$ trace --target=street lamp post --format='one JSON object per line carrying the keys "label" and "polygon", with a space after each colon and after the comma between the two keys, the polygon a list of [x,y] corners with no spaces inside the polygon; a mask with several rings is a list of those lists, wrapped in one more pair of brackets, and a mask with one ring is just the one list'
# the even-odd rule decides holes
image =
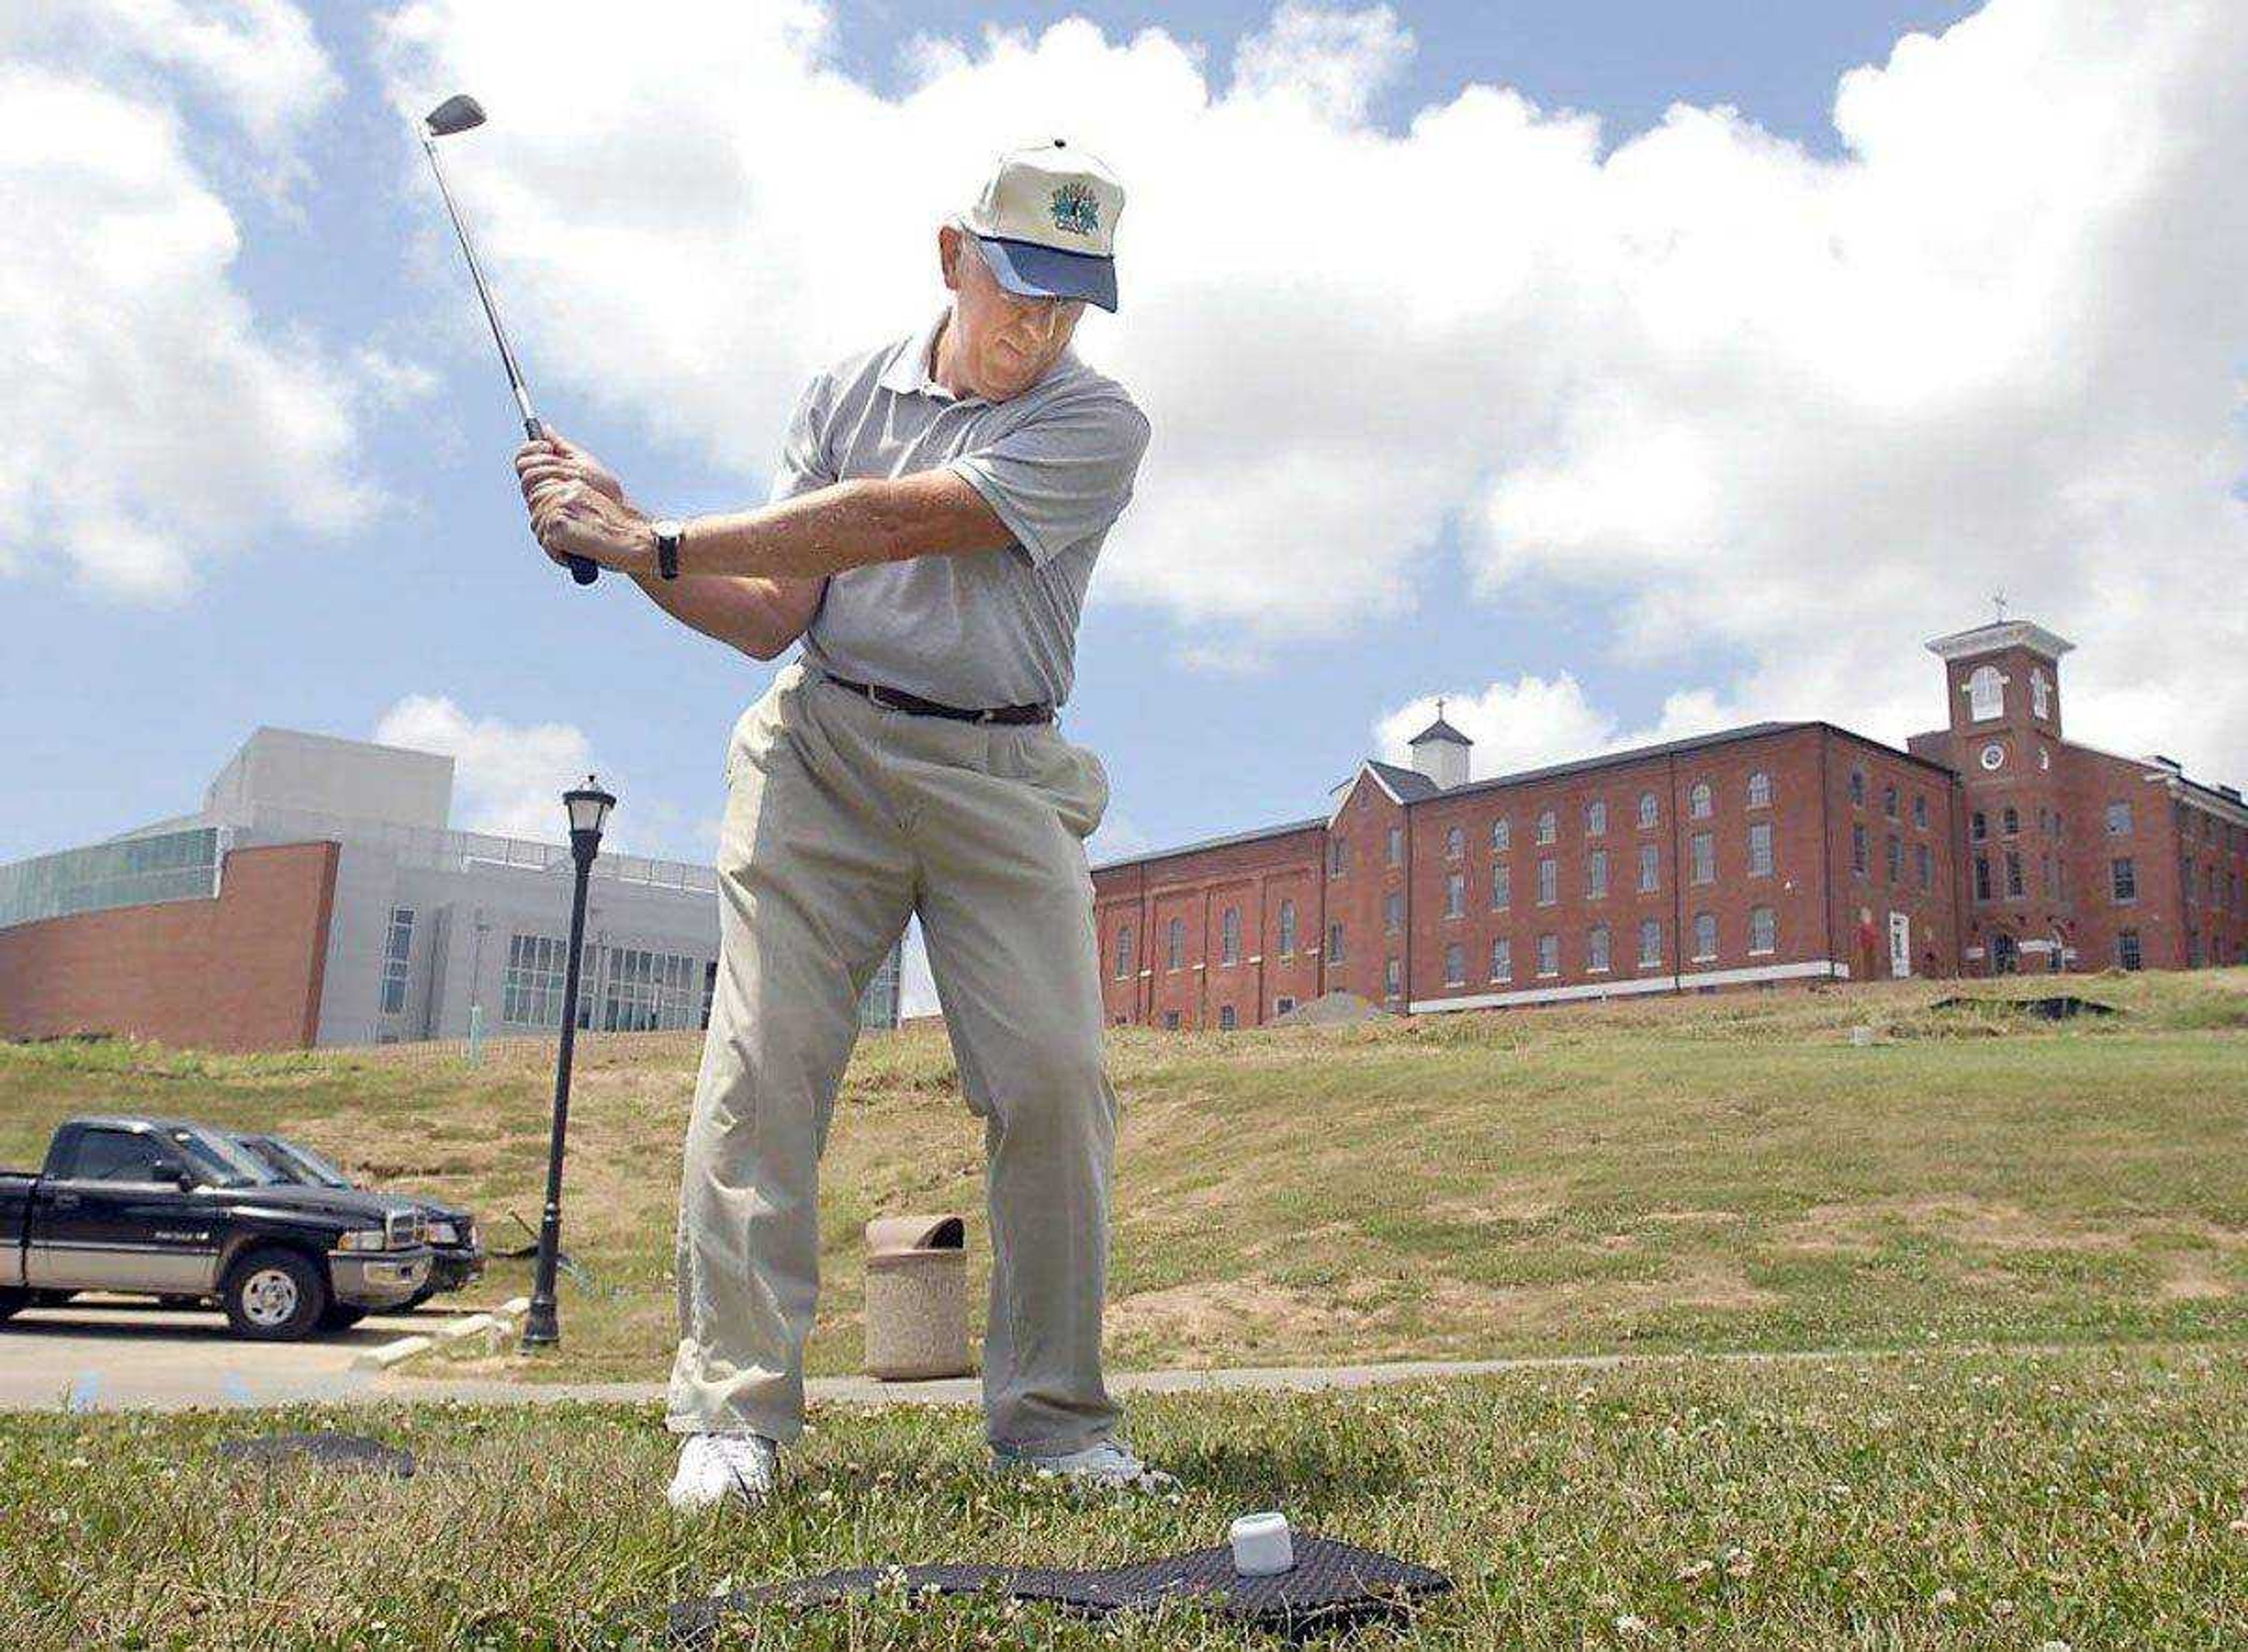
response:
{"label": "street lamp post", "polygon": [[546,1194],[538,1241],[534,1287],[522,1338],[524,1348],[552,1347],[560,1340],[555,1285],[559,1249],[562,1176],[589,874],[598,853],[607,819],[616,800],[590,774],[585,785],[564,794],[575,873],[550,1141]]}

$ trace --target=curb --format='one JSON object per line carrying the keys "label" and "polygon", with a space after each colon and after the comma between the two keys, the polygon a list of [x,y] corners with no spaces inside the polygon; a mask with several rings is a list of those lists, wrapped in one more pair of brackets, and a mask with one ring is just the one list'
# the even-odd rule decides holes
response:
{"label": "curb", "polygon": [[471,1314],[449,1321],[431,1333],[414,1333],[365,1351],[353,1359],[353,1370],[389,1372],[440,1346],[449,1347],[481,1335],[495,1345],[510,1333],[529,1309],[529,1298],[517,1297],[490,1311]]}

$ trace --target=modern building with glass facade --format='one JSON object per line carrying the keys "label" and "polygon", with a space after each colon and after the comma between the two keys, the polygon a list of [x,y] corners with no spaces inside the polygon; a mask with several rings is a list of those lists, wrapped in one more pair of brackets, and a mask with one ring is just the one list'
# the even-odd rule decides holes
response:
{"label": "modern building with glass facade", "polygon": [[[95,844],[0,867],[0,1036],[39,1037],[97,1030],[226,1049],[384,1043],[532,1033],[559,1027],[572,869],[567,847],[450,829],[450,757],[284,730],[261,728],[212,782],[200,811]],[[605,853],[593,867],[580,986],[579,1026],[596,1032],[696,1028],[706,1025],[717,964],[718,917],[716,874],[705,866]],[[898,958],[894,952],[861,998],[862,1025],[891,1027],[897,1021]]]}

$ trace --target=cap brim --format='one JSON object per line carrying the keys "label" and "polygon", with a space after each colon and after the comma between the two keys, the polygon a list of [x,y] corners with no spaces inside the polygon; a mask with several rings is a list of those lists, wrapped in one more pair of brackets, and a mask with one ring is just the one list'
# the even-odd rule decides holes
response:
{"label": "cap brim", "polygon": [[1018,296],[1086,301],[1114,313],[1119,305],[1114,259],[1070,251],[1027,242],[977,236],[977,240],[997,280],[1005,290]]}

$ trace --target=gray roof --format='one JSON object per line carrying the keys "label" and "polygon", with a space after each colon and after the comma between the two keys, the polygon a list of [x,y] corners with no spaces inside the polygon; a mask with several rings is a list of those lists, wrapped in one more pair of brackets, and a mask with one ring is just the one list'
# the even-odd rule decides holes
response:
{"label": "gray roof", "polygon": [[1107,872],[1201,852],[1267,840],[1326,825],[1326,817],[1319,817],[1216,837],[1101,862],[1090,869],[1095,873]]}
{"label": "gray roof", "polygon": [[1409,741],[1408,746],[1415,746],[1432,740],[1444,740],[1464,746],[1472,745],[1472,740],[1451,724],[1444,718],[1440,710],[1434,721]]}

